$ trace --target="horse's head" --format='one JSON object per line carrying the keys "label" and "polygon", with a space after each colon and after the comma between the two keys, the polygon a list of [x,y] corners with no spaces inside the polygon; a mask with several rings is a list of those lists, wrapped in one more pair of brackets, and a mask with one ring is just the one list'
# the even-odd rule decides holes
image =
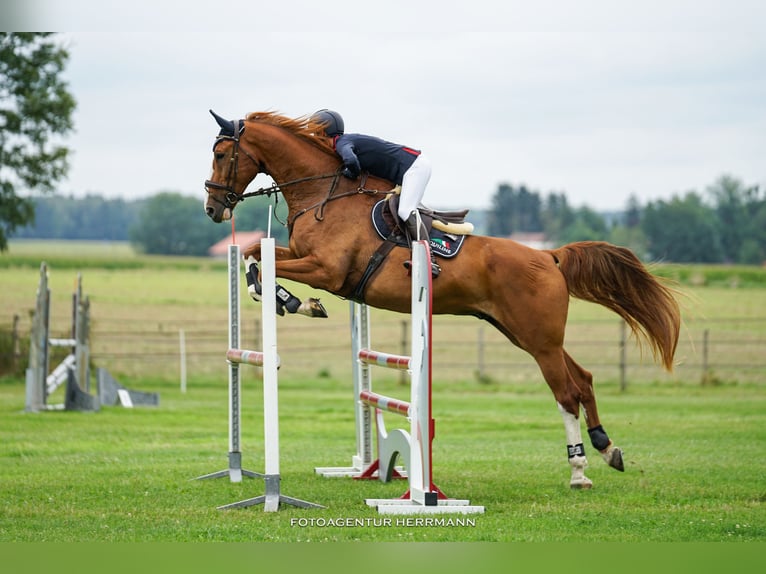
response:
{"label": "horse's head", "polygon": [[[211,110],[210,111],[221,129],[213,146],[213,155],[212,174],[205,184],[207,195],[205,206],[206,214],[214,221],[218,223],[230,219],[234,208],[241,199],[246,188],[259,172],[258,161],[246,150],[241,147],[240,138],[245,128],[244,120],[226,120]],[[240,163],[240,152],[244,153],[249,160]]]}

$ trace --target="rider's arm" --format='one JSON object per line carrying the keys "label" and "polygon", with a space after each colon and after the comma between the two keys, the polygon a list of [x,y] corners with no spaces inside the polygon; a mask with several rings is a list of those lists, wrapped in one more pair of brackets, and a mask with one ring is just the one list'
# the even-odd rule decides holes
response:
{"label": "rider's arm", "polygon": [[345,167],[351,176],[355,178],[358,177],[361,171],[361,167],[357,156],[354,150],[353,142],[350,138],[342,137],[337,140],[336,147],[336,151],[341,157]]}

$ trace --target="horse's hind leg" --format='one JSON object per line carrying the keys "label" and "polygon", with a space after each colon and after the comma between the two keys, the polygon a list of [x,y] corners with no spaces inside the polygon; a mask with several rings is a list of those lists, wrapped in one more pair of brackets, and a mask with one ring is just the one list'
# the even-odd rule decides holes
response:
{"label": "horse's hind leg", "polygon": [[567,445],[568,461],[571,467],[570,488],[575,489],[590,489],[592,486],[592,481],[585,476],[584,472],[588,465],[582,440],[579,420],[576,416],[568,412],[561,404],[557,402],[558,408],[563,418],[567,440]]}
{"label": "horse's hind leg", "polygon": [[574,382],[575,388],[579,393],[579,401],[582,405],[590,440],[593,447],[599,451],[605,461],[612,467],[620,471],[624,471],[624,466],[621,449],[613,444],[600,422],[592,380],[592,374],[583,368],[564,352],[567,369]]}
{"label": "horse's hind leg", "polygon": [[592,487],[592,481],[586,477],[584,472],[588,465],[582,438],[579,418],[580,394],[567,368],[567,363],[564,357],[563,349],[559,349],[535,356],[545,379],[552,391],[564,423],[566,437],[568,461],[571,469],[570,487],[574,489],[588,489]]}

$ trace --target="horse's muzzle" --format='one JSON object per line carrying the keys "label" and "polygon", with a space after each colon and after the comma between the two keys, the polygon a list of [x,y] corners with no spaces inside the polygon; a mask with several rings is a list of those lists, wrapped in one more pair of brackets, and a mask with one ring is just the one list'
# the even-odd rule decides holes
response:
{"label": "horse's muzzle", "polygon": [[221,218],[220,213],[216,213],[217,211],[214,206],[209,205],[205,207],[205,211],[207,216],[217,223],[221,223]]}
{"label": "horse's muzzle", "polygon": [[216,223],[220,223],[223,221],[229,221],[232,217],[232,208],[223,205],[219,206],[215,204],[205,204],[205,211],[206,215]]}

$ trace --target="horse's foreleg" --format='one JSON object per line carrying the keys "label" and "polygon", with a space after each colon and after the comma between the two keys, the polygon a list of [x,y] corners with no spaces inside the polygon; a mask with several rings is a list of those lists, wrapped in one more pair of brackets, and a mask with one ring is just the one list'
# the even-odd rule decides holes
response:
{"label": "horse's foreleg", "polygon": [[[292,314],[300,314],[312,317],[319,317],[324,318],[328,317],[326,310],[319,300],[314,298],[310,298],[303,302],[278,283],[276,283],[276,303],[277,307],[276,312],[281,316],[285,315],[285,310]],[[260,302],[262,293],[262,286],[260,281],[258,263],[253,255],[249,255],[245,261],[248,292],[254,300]]]}
{"label": "horse's foreleg", "polygon": [[579,399],[582,405],[589,436],[592,446],[597,449],[608,465],[620,471],[624,471],[624,465],[622,455],[622,450],[611,441],[600,422],[592,381],[592,374],[580,366],[565,351],[564,355],[567,364],[567,368],[576,381],[576,387],[580,393]]}

